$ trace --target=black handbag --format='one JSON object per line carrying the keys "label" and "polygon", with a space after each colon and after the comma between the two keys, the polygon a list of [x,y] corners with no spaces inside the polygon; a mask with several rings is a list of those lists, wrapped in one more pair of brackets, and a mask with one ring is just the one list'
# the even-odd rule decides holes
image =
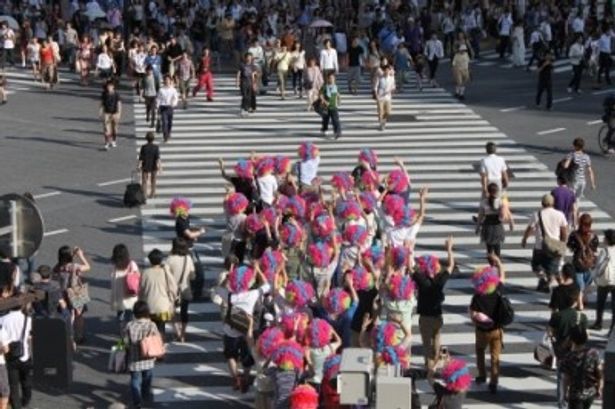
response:
{"label": "black handbag", "polygon": [[5,355],[6,361],[16,361],[20,359],[25,353],[24,349],[24,345],[25,333],[27,325],[28,316],[24,314],[24,322],[22,328],[20,340],[9,343],[8,348],[9,346],[9,352]]}

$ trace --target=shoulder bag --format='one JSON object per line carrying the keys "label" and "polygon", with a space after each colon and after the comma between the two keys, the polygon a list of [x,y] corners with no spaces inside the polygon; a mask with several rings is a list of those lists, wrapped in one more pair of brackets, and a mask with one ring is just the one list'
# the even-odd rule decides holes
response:
{"label": "shoulder bag", "polygon": [[545,232],[544,224],[542,218],[541,211],[538,212],[538,217],[541,230],[541,234],[543,243],[542,248],[543,252],[550,258],[556,258],[563,257],[566,253],[566,243],[560,240],[549,237]]}
{"label": "shoulder bag", "polygon": [[166,353],[162,337],[158,331],[151,331],[150,334],[140,340],[139,344],[139,348],[140,354],[141,359],[155,359],[163,357]]}
{"label": "shoulder bag", "polygon": [[183,264],[182,271],[178,285],[178,291],[176,299],[176,304],[182,301],[188,302],[192,301],[193,297],[191,289],[189,285],[183,290],[181,288],[186,272],[188,255],[185,255]]}
{"label": "shoulder bag", "polygon": [[75,271],[76,269],[74,265],[72,265],[70,274],[69,281],[66,291],[67,296],[72,307],[78,310],[83,308],[86,304],[90,302],[89,289],[88,284],[83,282],[83,280],[79,274]]}
{"label": "shoulder bag", "polygon": [[231,300],[232,295],[229,291],[227,302],[226,314],[224,322],[232,328],[237,331],[243,334],[247,334],[249,329],[252,318],[250,315],[241,309],[236,307],[232,305]]}
{"label": "shoulder bag", "polygon": [[163,266],[163,270],[165,277],[165,282],[167,294],[171,302],[171,304],[175,305],[177,301],[177,297],[178,295],[172,292],[169,285],[169,276],[171,273],[167,270],[167,266],[165,265]]}
{"label": "shoulder bag", "polygon": [[25,334],[27,325],[28,317],[27,315],[22,313],[24,318],[24,322],[22,328],[20,339],[17,341],[10,342],[8,346],[9,352],[5,356],[7,361],[15,361],[19,360],[23,356],[25,352],[24,348]]}

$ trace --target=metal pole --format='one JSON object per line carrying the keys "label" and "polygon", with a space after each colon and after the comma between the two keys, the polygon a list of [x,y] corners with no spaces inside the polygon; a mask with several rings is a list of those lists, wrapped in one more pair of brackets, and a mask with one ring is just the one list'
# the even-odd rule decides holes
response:
{"label": "metal pole", "polygon": [[18,226],[17,217],[18,219],[17,202],[15,201],[10,201],[10,209],[11,221],[12,231],[11,235],[12,251],[12,257],[14,258],[18,257]]}

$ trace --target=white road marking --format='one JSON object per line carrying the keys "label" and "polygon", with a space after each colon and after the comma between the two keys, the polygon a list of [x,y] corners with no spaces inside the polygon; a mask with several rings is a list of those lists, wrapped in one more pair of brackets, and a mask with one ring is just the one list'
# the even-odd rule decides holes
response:
{"label": "white road marking", "polygon": [[559,132],[564,131],[567,129],[565,128],[555,128],[551,129],[538,132],[536,133],[539,135],[545,135]]}
{"label": "white road marking", "polygon": [[116,184],[124,183],[132,181],[131,180],[131,178],[123,178],[125,179],[121,179],[104,182],[98,183],[97,186],[101,187],[108,186]]}
{"label": "white road marking", "polygon": [[35,200],[51,197],[56,196],[61,194],[63,192],[57,191],[53,191],[51,192],[35,195],[33,196]]}
{"label": "white road marking", "polygon": [[500,109],[500,112],[511,112],[524,109],[527,107],[525,105],[521,105],[521,106],[512,107],[503,109]]}
{"label": "white road marking", "polygon": [[571,100],[574,98],[570,97],[564,97],[562,98],[554,99],[553,102],[554,103],[566,102]]}
{"label": "white road marking", "polygon": [[66,233],[70,230],[67,229],[57,229],[59,230],[48,231],[50,232],[46,232],[42,235],[45,237],[48,237],[57,235],[61,234]]}
{"label": "white road marking", "polygon": [[594,121],[589,121],[588,120],[587,125],[591,125],[590,126],[602,123],[604,122],[601,120],[592,120]]}
{"label": "white road marking", "polygon": [[137,218],[137,215],[127,215],[129,216],[124,216],[116,218],[110,219],[107,221],[110,223],[115,223],[132,219]]}
{"label": "white road marking", "polygon": [[615,92],[615,89],[611,88],[609,89],[608,89],[597,91],[592,92],[592,95],[600,95]]}

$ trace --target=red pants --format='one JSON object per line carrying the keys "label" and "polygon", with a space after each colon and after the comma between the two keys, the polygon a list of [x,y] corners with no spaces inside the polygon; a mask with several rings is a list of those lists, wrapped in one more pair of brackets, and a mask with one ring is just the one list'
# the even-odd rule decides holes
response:
{"label": "red pants", "polygon": [[193,88],[193,95],[195,95],[202,89],[200,88],[205,88],[207,98],[213,98],[213,75],[209,70],[208,72],[200,75],[198,81],[197,85]]}

